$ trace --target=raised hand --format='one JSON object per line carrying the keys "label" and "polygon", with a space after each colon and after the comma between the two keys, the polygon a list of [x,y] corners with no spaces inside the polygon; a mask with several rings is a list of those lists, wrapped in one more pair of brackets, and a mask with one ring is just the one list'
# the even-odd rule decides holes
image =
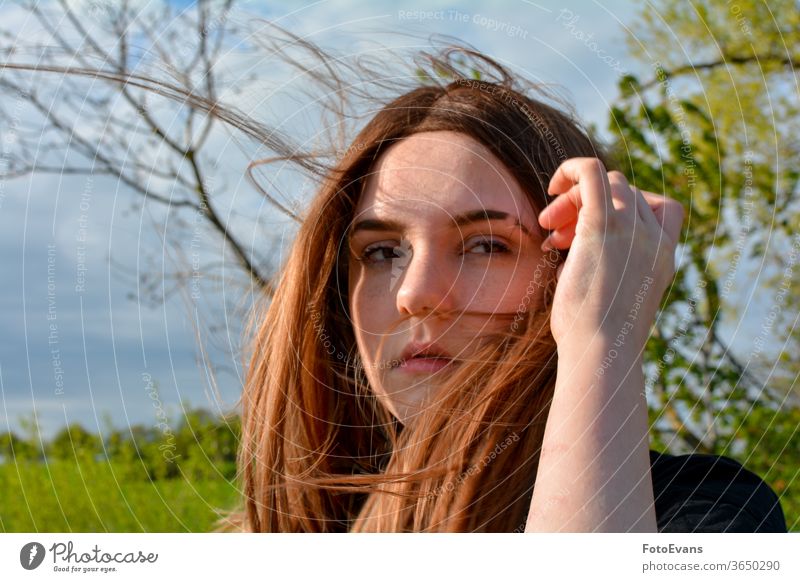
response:
{"label": "raised hand", "polygon": [[662,295],[675,275],[674,256],[685,213],[683,207],[674,199],[632,188],[623,174],[616,171],[607,172],[601,161],[595,158],[572,158],[561,164],[550,181],[548,193],[558,197],[537,217],[541,226],[552,231],[542,248],[570,249],[567,259],[560,267],[551,317],[551,331],[559,347],[570,342],[583,343],[598,333],[614,338],[623,328],[636,339],[635,348],[643,346],[655,317]]}

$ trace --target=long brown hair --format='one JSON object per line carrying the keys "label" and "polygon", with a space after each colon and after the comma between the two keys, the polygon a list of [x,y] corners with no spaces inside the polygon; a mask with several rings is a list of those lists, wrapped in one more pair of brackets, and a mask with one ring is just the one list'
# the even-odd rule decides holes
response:
{"label": "long brown hair", "polygon": [[562,160],[575,156],[605,157],[573,116],[544,101],[549,94],[515,76],[496,61],[470,48],[456,46],[425,56],[434,75],[420,75],[418,86],[387,102],[361,130],[323,180],[305,214],[271,300],[254,313],[248,367],[242,398],[242,437],[238,459],[244,497],[243,507],[221,520],[219,529],[262,532],[429,531],[474,532],[523,531],[531,499],[545,424],[555,384],[556,350],[548,325],[556,265],[564,261],[567,253],[553,250],[542,265],[530,265],[531,287],[544,287],[544,307],[529,311],[524,300],[507,331],[497,334],[448,378],[435,401],[410,425],[403,429],[369,389],[359,357],[348,307],[346,236],[366,177],[388,145],[418,132],[446,130],[464,133],[489,148],[518,181],[537,213],[547,205],[546,185]]}

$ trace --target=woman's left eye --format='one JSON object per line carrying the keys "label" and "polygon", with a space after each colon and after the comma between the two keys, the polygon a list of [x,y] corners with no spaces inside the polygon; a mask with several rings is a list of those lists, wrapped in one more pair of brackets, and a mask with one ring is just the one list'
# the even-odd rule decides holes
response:
{"label": "woman's left eye", "polygon": [[[495,254],[509,252],[509,247],[503,243],[492,239],[482,239],[470,247],[468,252],[472,254]],[[474,249],[479,249],[481,248],[486,249],[486,252],[475,251]]]}

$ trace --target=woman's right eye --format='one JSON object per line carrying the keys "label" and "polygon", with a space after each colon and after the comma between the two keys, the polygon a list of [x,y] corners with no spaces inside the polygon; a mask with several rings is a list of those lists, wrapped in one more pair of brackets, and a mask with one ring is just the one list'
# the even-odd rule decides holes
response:
{"label": "woman's right eye", "polygon": [[398,259],[406,255],[402,247],[395,245],[377,245],[368,247],[364,250],[361,256],[358,260],[369,263],[378,264],[387,262],[387,260]]}

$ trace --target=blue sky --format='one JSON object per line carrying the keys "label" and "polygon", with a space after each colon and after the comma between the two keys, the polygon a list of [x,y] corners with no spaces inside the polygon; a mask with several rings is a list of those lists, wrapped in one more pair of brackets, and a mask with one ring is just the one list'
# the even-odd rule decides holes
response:
{"label": "blue sky", "polygon": [[[237,399],[241,388],[239,361],[211,347],[211,357],[223,370],[218,378],[221,400],[216,400],[205,369],[199,363],[190,306],[178,296],[155,308],[132,301],[127,295],[136,290],[110,266],[109,258],[133,271],[140,267],[143,249],[158,249],[160,241],[147,216],[130,210],[131,195],[111,179],[50,175],[6,182],[0,202],[0,252],[5,270],[0,293],[0,327],[6,339],[0,345],[0,387],[2,394],[0,429],[20,427],[20,418],[35,413],[45,436],[67,423],[78,422],[95,431],[104,429],[103,419],[107,414],[115,426],[156,423],[148,377],[158,381],[159,399],[170,419],[178,419],[181,408],[190,404],[227,410]],[[634,3],[626,0],[595,2],[529,2],[521,0],[488,4],[480,2],[320,2],[309,4],[273,2],[265,16],[325,47],[354,53],[379,37],[383,43],[408,43],[407,39],[378,34],[380,30],[426,34],[435,32],[455,35],[532,78],[560,85],[583,119],[605,130],[609,104],[616,96],[616,83],[622,70],[636,70],[625,48],[623,24],[633,19]],[[227,168],[237,192],[245,190],[242,155],[230,142],[224,143],[217,164]],[[245,2],[234,16],[247,19],[261,3]],[[79,256],[77,238],[85,233],[87,237]],[[234,327],[228,337],[235,348],[238,342]],[[0,16],[10,17],[10,8],[2,6]],[[81,289],[76,288],[80,277],[86,277]]]}

